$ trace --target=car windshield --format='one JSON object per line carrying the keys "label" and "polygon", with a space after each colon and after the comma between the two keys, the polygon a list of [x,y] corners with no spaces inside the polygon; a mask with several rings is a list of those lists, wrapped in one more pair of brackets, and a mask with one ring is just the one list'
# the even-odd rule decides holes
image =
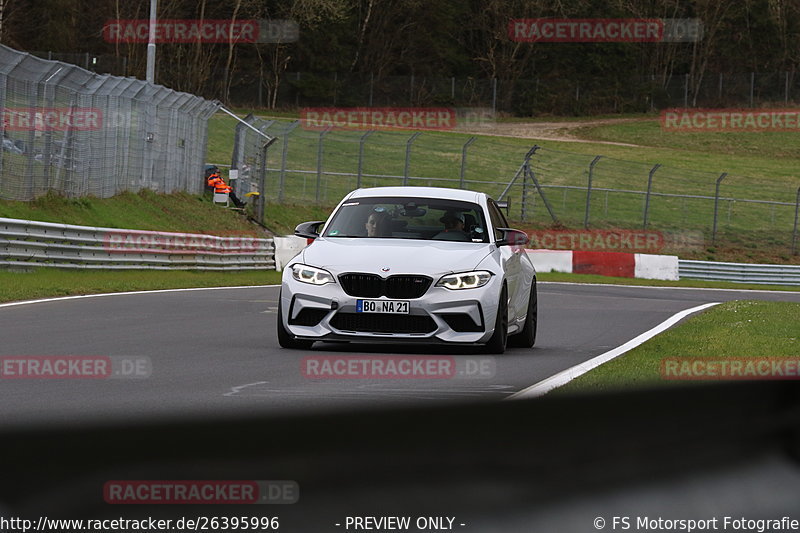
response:
{"label": "car windshield", "polygon": [[342,204],[325,229],[324,236],[335,238],[367,238],[433,240],[481,243],[488,243],[488,234],[482,208],[478,204],[454,200],[406,197],[397,198],[389,197],[355,198]]}

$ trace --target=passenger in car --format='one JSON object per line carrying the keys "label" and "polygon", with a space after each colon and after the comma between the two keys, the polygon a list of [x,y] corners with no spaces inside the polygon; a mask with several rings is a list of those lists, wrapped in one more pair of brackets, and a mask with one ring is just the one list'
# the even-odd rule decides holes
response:
{"label": "passenger in car", "polygon": [[445,229],[437,234],[432,238],[435,240],[466,241],[470,240],[468,235],[465,232],[465,218],[462,212],[449,211],[439,219],[444,225]]}

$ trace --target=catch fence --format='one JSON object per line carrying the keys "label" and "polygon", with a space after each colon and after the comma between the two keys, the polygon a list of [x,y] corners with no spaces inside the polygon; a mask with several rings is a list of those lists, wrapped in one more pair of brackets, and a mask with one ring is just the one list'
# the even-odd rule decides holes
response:
{"label": "catch fence", "polygon": [[166,193],[180,191],[199,193],[203,190],[203,167],[206,151],[208,118],[218,110],[218,103],[132,78],[96,74],[75,65],[43,59],[0,45],[0,106],[4,115],[0,125],[0,199],[30,201],[51,191],[67,197],[91,196],[106,198],[124,191],[152,190]]}
{"label": "catch fence", "polygon": [[250,115],[244,121],[262,133],[276,140],[271,144],[245,125],[238,126],[232,165],[250,180],[239,180],[244,190],[258,190],[267,203],[335,205],[348,191],[361,187],[415,185],[460,188],[485,192],[498,199],[511,199],[511,218],[528,226],[562,226],[593,228],[642,228],[655,231],[690,232],[693,236],[689,245],[695,253],[719,244],[772,251],[781,256],[798,253],[798,219],[800,215],[800,183],[796,178],[770,179],[702,171],[536,147],[530,140],[457,134],[433,134],[428,132],[308,130],[298,122],[266,120]]}

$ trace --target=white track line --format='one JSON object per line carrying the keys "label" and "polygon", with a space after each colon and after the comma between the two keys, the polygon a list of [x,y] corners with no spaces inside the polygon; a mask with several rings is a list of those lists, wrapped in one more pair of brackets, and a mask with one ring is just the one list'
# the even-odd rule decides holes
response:
{"label": "white track line", "polygon": [[39,303],[53,302],[69,300],[126,295],[148,294],[161,293],[197,291],[208,290],[225,290],[236,289],[277,287],[280,285],[254,285],[250,286],[209,287],[185,288],[150,290],[104,293],[49,298],[6,303],[0,304],[0,308],[27,305]]}
{"label": "white track line", "polygon": [[687,316],[719,304],[719,302],[705,304],[679,312],[660,324],[620,346],[582,363],[567,369],[513,394],[504,399],[513,400],[538,397],[543,395],[555,388],[559,387],[601,365],[625,353],[664,331]]}
{"label": "white track line", "polygon": [[[223,287],[204,287],[171,289],[149,290],[105,293],[59,297],[4,303],[0,303],[0,308],[59,301],[111,296],[162,293],[188,291],[241,289],[248,288],[260,288],[279,287],[279,283],[272,285],[233,286]],[[795,294],[799,291],[787,291],[740,289],[705,288],[687,287],[656,286],[613,284],[540,281],[538,284],[584,286],[619,287],[650,289],[717,291],[740,292],[757,292],[783,294]]]}

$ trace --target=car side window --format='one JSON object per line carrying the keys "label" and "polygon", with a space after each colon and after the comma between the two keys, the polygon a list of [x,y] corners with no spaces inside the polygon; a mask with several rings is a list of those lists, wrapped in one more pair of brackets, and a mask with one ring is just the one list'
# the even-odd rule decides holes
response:
{"label": "car side window", "polygon": [[494,229],[495,236],[495,240],[498,240],[502,238],[502,233],[496,229],[499,227],[509,227],[507,221],[502,213],[499,208],[492,199],[488,204],[489,215]]}

